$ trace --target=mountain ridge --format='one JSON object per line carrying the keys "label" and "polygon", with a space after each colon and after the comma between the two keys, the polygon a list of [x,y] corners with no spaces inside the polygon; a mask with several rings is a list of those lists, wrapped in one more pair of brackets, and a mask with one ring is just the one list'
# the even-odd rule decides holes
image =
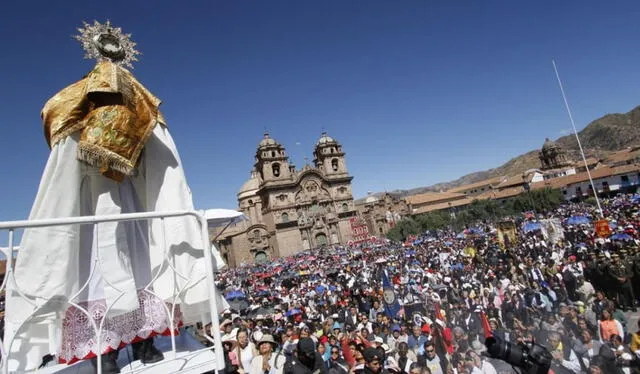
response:
{"label": "mountain ridge", "polygon": [[[615,113],[607,114],[591,122],[578,133],[586,157],[604,158],[611,153],[640,143],[640,105],[625,113]],[[477,182],[499,176],[512,176],[530,169],[538,169],[540,165],[538,154],[539,150],[535,149],[512,158],[498,167],[466,174],[455,180],[409,189],[399,189],[387,192],[403,197],[422,193],[444,191],[456,187]],[[577,141],[574,134],[569,134],[555,140],[567,153],[568,157],[575,162],[582,162]],[[377,192],[373,196],[380,196],[386,192]]]}

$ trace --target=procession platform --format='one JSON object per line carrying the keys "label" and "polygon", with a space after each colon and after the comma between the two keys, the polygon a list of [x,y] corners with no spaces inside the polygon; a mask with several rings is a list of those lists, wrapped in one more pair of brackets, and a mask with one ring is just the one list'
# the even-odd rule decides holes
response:
{"label": "procession platform", "polygon": [[[157,363],[149,365],[142,364],[139,360],[131,362],[130,360],[133,356],[131,346],[121,349],[117,360],[121,373],[152,374],[158,373],[167,374],[173,373],[190,374],[200,374],[215,370],[215,356],[213,350],[205,347],[196,340],[189,333],[183,333],[176,337],[176,351],[174,359],[171,356],[171,341],[170,337],[157,337],[154,343],[156,347],[164,353],[165,359]],[[51,366],[38,370],[38,374],[60,373],[61,374],[95,374],[95,369],[89,361],[84,361],[71,365],[57,365]]]}

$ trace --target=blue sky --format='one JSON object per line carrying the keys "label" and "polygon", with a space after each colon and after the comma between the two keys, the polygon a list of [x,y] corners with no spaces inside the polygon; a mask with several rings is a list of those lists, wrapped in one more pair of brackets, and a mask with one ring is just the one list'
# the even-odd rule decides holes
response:
{"label": "blue sky", "polygon": [[638,46],[640,2],[634,1],[423,1],[267,0],[263,1],[66,1],[62,2],[12,1],[3,5],[0,20],[2,38],[0,108],[0,169],[4,171],[0,189],[0,220],[23,219],[28,215],[48,154],[39,114],[45,101],[63,87],[82,77],[93,66],[72,36],[82,21],[109,20],[131,34],[143,53],[133,73],[163,101],[162,108],[180,152],[197,208],[236,208],[236,191],[250,175],[255,149],[265,129],[286,147],[298,167],[303,165],[323,129],[343,144],[356,198],[368,192],[417,187],[454,179],[463,174],[496,166],[525,151],[540,147],[546,137],[557,138],[570,127],[550,62],[556,59],[579,127],[608,112],[626,112],[640,103],[640,50]]}

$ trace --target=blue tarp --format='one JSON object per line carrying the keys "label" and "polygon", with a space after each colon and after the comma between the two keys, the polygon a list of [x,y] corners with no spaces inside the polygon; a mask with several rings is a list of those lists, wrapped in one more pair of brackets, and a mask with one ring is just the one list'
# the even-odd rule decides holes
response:
{"label": "blue tarp", "polygon": [[589,224],[591,221],[588,217],[580,215],[575,215],[577,216],[572,216],[568,218],[566,222],[568,225],[572,225]]}
{"label": "blue tarp", "polygon": [[629,235],[625,233],[617,233],[609,237],[613,240],[617,240],[628,241],[632,240],[632,237]]}
{"label": "blue tarp", "polygon": [[285,313],[286,316],[291,316],[295,315],[300,314],[302,313],[300,309],[295,309],[295,308],[290,310]]}
{"label": "blue tarp", "polygon": [[239,299],[246,298],[245,294],[241,291],[237,290],[227,293],[225,297],[227,299],[225,300]]}
{"label": "blue tarp", "polygon": [[525,233],[543,229],[542,228],[542,225],[538,222],[528,222],[524,224],[523,230]]}

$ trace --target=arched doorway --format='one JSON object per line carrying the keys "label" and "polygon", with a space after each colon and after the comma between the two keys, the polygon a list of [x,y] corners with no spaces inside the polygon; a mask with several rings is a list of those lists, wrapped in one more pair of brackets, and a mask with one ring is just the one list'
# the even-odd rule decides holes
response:
{"label": "arched doorway", "polygon": [[316,238],[316,243],[318,247],[325,246],[327,245],[327,238],[325,234],[324,233],[320,233],[316,235],[315,240]]}
{"label": "arched doorway", "polygon": [[269,259],[267,255],[264,251],[260,251],[255,254],[255,263],[258,264],[264,264],[269,262]]}

